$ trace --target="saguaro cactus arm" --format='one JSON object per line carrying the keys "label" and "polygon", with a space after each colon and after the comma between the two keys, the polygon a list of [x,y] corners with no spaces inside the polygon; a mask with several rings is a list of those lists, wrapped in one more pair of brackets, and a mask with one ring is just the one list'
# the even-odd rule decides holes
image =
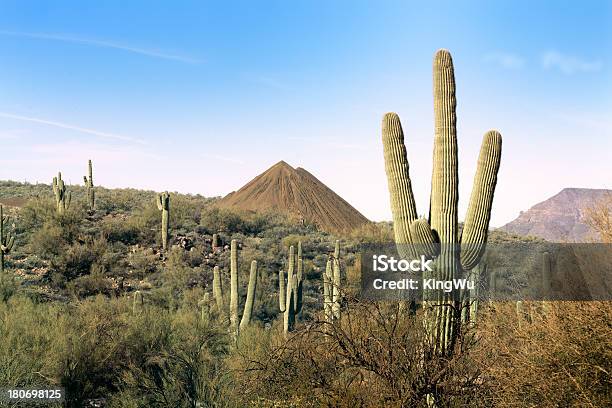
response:
{"label": "saguaro cactus arm", "polygon": [[410,229],[414,248],[426,257],[431,258],[438,255],[440,251],[439,239],[437,235],[431,228],[426,219],[416,219],[410,225]]}
{"label": "saguaro cactus arm", "polygon": [[497,182],[497,174],[500,166],[502,143],[502,138],[499,132],[491,130],[484,135],[478,161],[476,174],[474,178],[474,183],[461,237],[461,264],[464,270],[470,270],[478,264],[485,250],[494,193]]}
{"label": "saguaro cactus arm", "polygon": [[397,244],[408,244],[412,243],[410,228],[411,222],[415,220],[417,216],[416,206],[409,174],[409,167],[406,150],[404,142],[404,135],[398,114],[393,113],[386,113],[382,122],[382,131],[385,167],[389,188],[395,238]]}

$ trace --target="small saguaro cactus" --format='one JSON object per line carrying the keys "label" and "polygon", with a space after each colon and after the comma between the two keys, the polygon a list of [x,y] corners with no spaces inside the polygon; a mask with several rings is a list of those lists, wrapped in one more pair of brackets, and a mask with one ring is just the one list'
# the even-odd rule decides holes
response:
{"label": "small saguaro cactus", "polygon": [[[257,261],[253,260],[250,266],[249,280],[247,290],[247,295],[241,320],[239,321],[239,303],[238,280],[238,267],[237,244],[236,240],[232,240],[230,246],[231,246],[230,257],[230,299],[229,312],[230,328],[236,338],[239,334],[239,330],[243,329],[249,325],[252,317],[256,288],[258,271],[257,266]],[[220,316],[226,316],[224,309],[224,299],[220,272],[218,266],[215,266],[213,270],[213,294]]]}
{"label": "small saguaro cactus", "polygon": [[[456,103],[454,69],[450,53],[446,50],[439,50],[434,57],[433,70],[434,110],[435,128],[432,183],[430,202],[429,219],[418,219],[416,206],[409,175],[409,167],[403,132],[399,117],[396,113],[385,113],[382,125],[382,136],[385,164],[393,218],[395,240],[402,258],[416,258],[420,255],[414,243],[428,256],[437,255],[432,278],[446,281],[461,277],[464,271],[471,270],[480,261],[486,245],[491,210],[501,155],[502,137],[496,130],[490,130],[484,135],[472,192],[463,229],[460,234],[458,219],[458,162],[456,122]],[[453,350],[461,324],[461,312],[465,299],[455,291],[451,293],[437,292],[424,303],[425,313],[425,323],[430,343],[435,353],[449,355]],[[427,253],[429,249],[435,249],[435,253]]]}
{"label": "small saguaro cactus", "polygon": [[161,229],[162,243],[162,247],[164,251],[167,249],[168,239],[169,220],[170,200],[170,196],[168,192],[164,192],[157,195],[156,202],[159,211],[161,211],[162,217]]}
{"label": "small saguaro cactus", "polygon": [[57,212],[60,214],[64,214],[69,207],[71,202],[71,191],[66,191],[66,187],[64,182],[62,179],[61,172],[58,172],[58,176],[53,178],[53,191],[55,196]]}
{"label": "small saguaro cactus", "polygon": [[209,315],[210,303],[210,293],[206,292],[202,298],[198,301],[198,305],[200,308],[200,318],[202,321],[206,321]]}
{"label": "small saguaro cactus", "polygon": [[283,328],[285,333],[292,331],[295,325],[296,315],[300,313],[302,309],[303,292],[303,264],[301,267],[301,243],[298,244],[298,257],[296,258],[294,246],[290,246],[287,267],[287,279],[285,283],[284,271],[279,271],[279,310],[283,314]]}
{"label": "small saguaro cactus", "polygon": [[5,232],[5,225],[8,224],[9,217],[3,215],[3,207],[4,206],[0,205],[0,275],[4,274],[4,260],[5,256],[11,251],[14,245],[14,237],[11,233]]}
{"label": "small saguaro cactus", "polygon": [[212,236],[212,244],[211,242],[213,252],[216,251],[219,246],[219,241],[218,234],[214,233]]}
{"label": "small saguaro cactus", "polygon": [[95,193],[93,181],[92,161],[90,159],[88,162],[88,176],[83,177],[87,192],[88,206],[90,211],[94,211],[95,207]]}
{"label": "small saguaro cactus", "polygon": [[141,292],[138,290],[134,292],[133,297],[133,301],[132,310],[133,314],[136,314],[140,312],[144,304],[144,299]]}

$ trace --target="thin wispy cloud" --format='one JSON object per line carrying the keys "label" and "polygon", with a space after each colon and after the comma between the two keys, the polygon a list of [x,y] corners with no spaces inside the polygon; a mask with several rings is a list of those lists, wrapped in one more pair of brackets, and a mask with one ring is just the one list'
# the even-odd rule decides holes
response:
{"label": "thin wispy cloud", "polygon": [[18,115],[6,112],[0,112],[0,117],[46,125],[55,127],[79,132],[104,138],[118,140],[131,143],[146,144],[145,141],[135,138],[97,130],[73,125],[61,122],[26,116]]}
{"label": "thin wispy cloud", "polygon": [[97,40],[58,34],[44,33],[22,32],[8,31],[0,30],[0,35],[45,40],[58,41],[107,48],[116,49],[150,57],[176,61],[193,64],[201,63],[202,61],[197,59],[185,56],[167,53],[156,50],[134,47],[109,41]]}
{"label": "thin wispy cloud", "polygon": [[503,68],[508,69],[522,69],[525,65],[525,60],[521,56],[514,54],[502,52],[493,52],[495,53],[490,53],[484,56],[483,60],[488,63],[495,64]]}
{"label": "thin wispy cloud", "polygon": [[601,61],[593,60],[590,61],[582,59],[578,57],[565,54],[555,51],[546,51],[541,58],[542,67],[547,70],[556,69],[565,74],[570,75],[576,73],[586,73],[599,71],[603,68],[603,64]]}

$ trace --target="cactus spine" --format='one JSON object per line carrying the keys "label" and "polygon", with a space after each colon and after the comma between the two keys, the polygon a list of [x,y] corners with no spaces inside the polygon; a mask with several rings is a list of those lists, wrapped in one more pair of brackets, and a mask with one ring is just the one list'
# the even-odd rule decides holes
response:
{"label": "cactus spine", "polygon": [[71,202],[71,191],[66,191],[66,187],[64,182],[62,179],[61,172],[58,172],[58,176],[53,178],[53,191],[55,196],[57,212],[60,214],[64,214],[69,207]]}
{"label": "cactus spine", "polygon": [[[435,129],[432,183],[429,220],[418,220],[415,202],[411,184],[403,131],[398,114],[388,113],[383,117],[382,134],[386,171],[393,215],[395,240],[402,257],[414,257],[418,255],[413,244],[425,245],[440,244],[440,251],[433,277],[439,280],[449,280],[460,276],[463,271],[472,269],[481,258],[485,247],[493,197],[501,155],[501,136],[496,130],[485,133],[480,153],[476,175],[463,231],[459,237],[457,209],[458,203],[458,163],[456,125],[456,104],[454,70],[450,53],[443,49],[436,53],[433,64]],[[450,354],[454,346],[461,319],[462,300],[457,294],[435,293],[435,297],[424,304],[426,311],[426,327],[433,349],[440,354]],[[463,246],[459,251],[458,244]]]}
{"label": "cactus spine", "polygon": [[3,207],[4,206],[0,205],[0,275],[4,275],[4,263],[5,257],[12,249],[14,245],[14,236],[4,230],[5,226],[8,222],[9,218],[8,216],[4,216],[3,211]]}
{"label": "cactus spine", "polygon": [[92,160],[88,160],[88,176],[84,176],[84,181],[87,191],[88,205],[90,211],[94,211],[95,207],[95,193],[93,181]]}
{"label": "cactus spine", "polygon": [[[236,339],[239,334],[239,330],[243,329],[249,325],[251,320],[255,301],[257,277],[258,274],[257,261],[253,260],[251,265],[247,290],[247,294],[242,317],[239,324],[239,319],[238,315],[239,311],[238,274],[237,244],[236,240],[231,240],[230,265],[230,303],[229,307],[230,329]],[[225,317],[224,306],[224,300],[219,267],[215,266],[213,270],[213,295],[220,315]]]}
{"label": "cactus spine", "polygon": [[161,235],[162,237],[162,247],[164,251],[167,249],[168,240],[169,218],[169,213],[170,207],[169,203],[170,197],[168,192],[163,192],[165,193],[158,194],[156,201],[157,207],[161,211],[162,215]]}

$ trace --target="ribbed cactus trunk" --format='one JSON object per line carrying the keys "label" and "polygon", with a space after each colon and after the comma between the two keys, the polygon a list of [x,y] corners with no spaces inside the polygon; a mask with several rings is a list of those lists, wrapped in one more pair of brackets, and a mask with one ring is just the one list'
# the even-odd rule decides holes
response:
{"label": "ribbed cactus trunk", "polygon": [[251,263],[248,286],[247,291],[247,295],[240,325],[240,330],[245,329],[249,325],[251,320],[255,297],[257,278],[257,261],[253,260]]}
{"label": "ribbed cactus trunk", "polygon": [[88,160],[88,176],[84,176],[84,182],[87,190],[88,206],[90,211],[94,211],[95,207],[95,193],[93,181],[92,160]]}
{"label": "ribbed cactus trunk", "polygon": [[302,242],[298,241],[296,261],[296,270],[297,268],[295,286],[296,302],[295,306],[296,312],[296,320],[301,319],[302,315],[303,291],[303,283],[304,278],[303,273],[303,255]]}
{"label": "ribbed cactus trunk", "polygon": [[8,224],[9,216],[5,216],[3,212],[3,207],[4,206],[0,205],[0,276],[4,274],[5,261],[5,257],[12,249],[14,245],[14,236],[5,231],[5,225]]}
{"label": "ribbed cactus trunk", "polygon": [[340,248],[339,241],[336,241],[333,255],[329,256],[326,264],[326,268],[323,274],[323,300],[325,320],[330,323],[341,318],[341,279],[340,256]]}
{"label": "ribbed cactus trunk", "polygon": [[61,172],[58,172],[58,176],[53,178],[53,190],[55,197],[57,213],[64,214],[69,207],[71,202],[71,192],[66,190],[65,182],[62,179]]}
{"label": "ribbed cactus trunk", "polygon": [[288,271],[287,281],[285,293],[285,308],[283,318],[283,329],[285,334],[287,334],[294,329],[295,321],[295,306],[293,294],[293,284],[294,276],[292,272]]}
{"label": "ribbed cactus trunk", "polygon": [[[403,132],[398,114],[389,113],[384,116],[382,130],[385,164],[394,224],[395,239],[400,255],[405,258],[415,258],[422,254],[437,257],[433,274],[425,277],[440,280],[450,280],[462,276],[464,272],[476,266],[481,257],[485,247],[493,197],[501,155],[501,135],[494,130],[485,134],[478,162],[478,167],[463,232],[459,237],[457,209],[458,205],[458,160],[456,126],[456,106],[454,68],[450,52],[441,49],[435,56],[433,66],[434,117],[435,127],[432,183],[429,220],[418,220],[414,196],[413,196]],[[461,322],[461,311],[468,293],[436,291],[424,299],[425,325],[434,353],[445,355],[452,353]]]}
{"label": "ribbed cactus trunk", "polygon": [[158,194],[156,201],[158,209],[161,213],[162,216],[161,227],[162,247],[165,252],[168,246],[169,222],[169,218],[170,204],[169,205],[170,196],[168,192],[163,192],[165,193]]}
{"label": "ribbed cactus trunk", "polygon": [[287,280],[285,284],[284,271],[279,271],[279,309],[283,316],[283,329],[286,335],[295,328],[296,316],[300,314],[302,310],[303,294],[303,264],[301,242],[298,242],[298,253],[296,258],[295,247],[290,245],[287,266]]}
{"label": "ribbed cactus trunk", "polygon": [[340,289],[341,285],[340,264],[340,244],[338,239],[335,244],[335,248],[333,257],[332,268],[333,275],[332,280],[332,314],[334,320],[339,320],[341,311],[341,298]]}
{"label": "ribbed cactus trunk", "polygon": [[211,242],[212,250],[215,251],[219,247],[219,243],[218,234],[214,233],[212,237],[212,244]]}
{"label": "ribbed cactus trunk", "polygon": [[223,295],[222,284],[219,267],[215,266],[213,269],[213,294],[216,304],[218,312],[220,316],[224,316],[225,312],[224,311],[224,302]]}
{"label": "ribbed cactus trunk", "polygon": [[333,259],[329,257],[326,264],[326,268],[323,274],[323,290],[324,312],[325,320],[329,323],[333,322],[332,303],[333,305],[332,295]]}
{"label": "ribbed cactus trunk", "polygon": [[237,251],[237,243],[235,239],[231,241],[230,264],[230,322],[231,328],[236,334],[238,329],[238,274]]}

